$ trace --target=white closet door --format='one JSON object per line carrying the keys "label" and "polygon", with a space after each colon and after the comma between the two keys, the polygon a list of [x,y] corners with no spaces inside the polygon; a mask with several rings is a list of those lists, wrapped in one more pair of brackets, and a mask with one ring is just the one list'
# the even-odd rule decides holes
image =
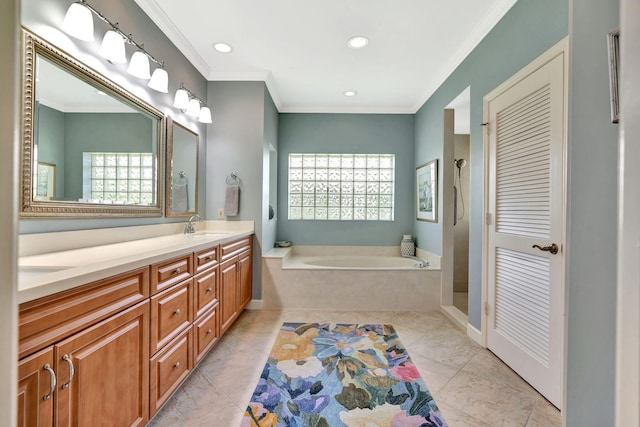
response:
{"label": "white closet door", "polygon": [[487,317],[487,345],[492,351],[555,405],[560,407],[562,402],[564,323],[564,205],[565,90],[564,85],[565,59],[562,53],[542,64],[534,65],[532,71],[519,73],[514,81],[509,81],[504,90],[488,95],[484,101],[489,125],[489,180],[487,276],[488,280]]}

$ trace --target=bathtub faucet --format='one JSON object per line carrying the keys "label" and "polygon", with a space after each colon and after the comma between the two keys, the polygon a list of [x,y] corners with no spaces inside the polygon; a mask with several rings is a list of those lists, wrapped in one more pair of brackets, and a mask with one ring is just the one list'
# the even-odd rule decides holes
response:
{"label": "bathtub faucet", "polygon": [[422,259],[418,257],[409,255],[401,255],[404,257],[416,260],[417,262],[418,260],[417,268],[424,268],[428,266],[429,266],[429,262]]}

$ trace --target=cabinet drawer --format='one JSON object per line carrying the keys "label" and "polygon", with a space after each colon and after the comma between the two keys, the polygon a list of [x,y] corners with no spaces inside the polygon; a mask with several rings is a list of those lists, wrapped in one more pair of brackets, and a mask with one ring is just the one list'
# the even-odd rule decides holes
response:
{"label": "cabinet drawer", "polygon": [[218,273],[219,269],[217,267],[206,271],[198,275],[194,278],[195,284],[195,318],[199,317],[213,305],[219,301],[218,292]]}
{"label": "cabinet drawer", "polygon": [[217,246],[194,253],[194,259],[196,267],[196,273],[199,273],[208,269],[216,265],[219,261],[218,256],[218,246]]}
{"label": "cabinet drawer", "polygon": [[147,298],[149,294],[149,268],[145,267],[128,273],[98,281],[56,294],[22,304],[19,308],[19,358],[23,357],[69,336]]}
{"label": "cabinet drawer", "polygon": [[192,276],[193,274],[193,258],[192,254],[182,256],[160,263],[151,266],[151,284],[150,291],[151,295],[168,288]]}
{"label": "cabinet drawer", "polygon": [[252,236],[247,236],[247,237],[220,245],[221,262],[231,258],[246,250],[251,248],[252,244]]}
{"label": "cabinet drawer", "polygon": [[154,354],[175,337],[193,321],[193,278],[186,281],[151,297],[150,353]]}
{"label": "cabinet drawer", "polygon": [[209,350],[217,340],[219,336],[219,304],[217,304],[206,312],[194,322],[195,347],[196,363],[199,363],[202,358],[206,355]]}
{"label": "cabinet drawer", "polygon": [[193,368],[193,327],[190,326],[157,354],[150,359],[150,417],[152,417],[155,413],[166,401],[186,377]]}

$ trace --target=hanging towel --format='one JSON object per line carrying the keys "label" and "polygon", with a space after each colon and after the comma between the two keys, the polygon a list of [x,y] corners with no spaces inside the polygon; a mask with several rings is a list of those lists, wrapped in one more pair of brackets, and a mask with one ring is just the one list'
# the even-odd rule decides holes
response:
{"label": "hanging towel", "polygon": [[225,206],[224,210],[225,216],[236,216],[238,213],[239,207],[240,189],[239,185],[228,185],[226,189],[225,198]]}
{"label": "hanging towel", "polygon": [[180,184],[172,183],[171,207],[171,211],[177,213],[184,212],[188,212],[188,191],[187,184]]}

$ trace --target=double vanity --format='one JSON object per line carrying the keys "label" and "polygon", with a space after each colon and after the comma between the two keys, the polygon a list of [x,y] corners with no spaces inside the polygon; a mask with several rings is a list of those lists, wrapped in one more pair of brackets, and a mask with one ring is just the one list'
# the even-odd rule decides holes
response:
{"label": "double vanity", "polygon": [[[223,229],[214,222],[207,230],[190,234],[176,233],[119,242],[21,256],[19,260],[19,368],[18,403],[19,425],[53,426],[90,425],[145,425],[162,406],[231,325],[252,299],[253,223],[226,223],[234,228]],[[25,246],[33,246],[39,237],[51,240],[66,235],[68,241],[81,240],[93,233],[97,240],[127,229],[80,231],[24,237]],[[171,229],[178,225],[136,227],[132,229]]]}
{"label": "double vanity", "polygon": [[[84,55],[99,71],[67,53],[68,44],[60,47],[23,28],[21,182],[19,216],[27,233],[20,235],[17,295],[19,304],[18,426],[145,426],[252,300],[253,221],[213,221],[196,227],[199,231],[191,233],[191,218],[198,218],[198,199],[205,195],[198,183],[199,147],[204,126],[182,114],[168,115],[165,106],[151,105],[152,96],[138,91],[138,82],[129,85],[118,70]],[[184,234],[184,223],[152,219],[154,225],[32,234],[33,230],[49,229],[51,219],[78,220],[106,219],[114,227],[120,218],[149,218],[154,217],[191,217]],[[77,229],[91,228],[92,224],[79,221]],[[116,82],[104,74],[105,68],[117,78]]]}

